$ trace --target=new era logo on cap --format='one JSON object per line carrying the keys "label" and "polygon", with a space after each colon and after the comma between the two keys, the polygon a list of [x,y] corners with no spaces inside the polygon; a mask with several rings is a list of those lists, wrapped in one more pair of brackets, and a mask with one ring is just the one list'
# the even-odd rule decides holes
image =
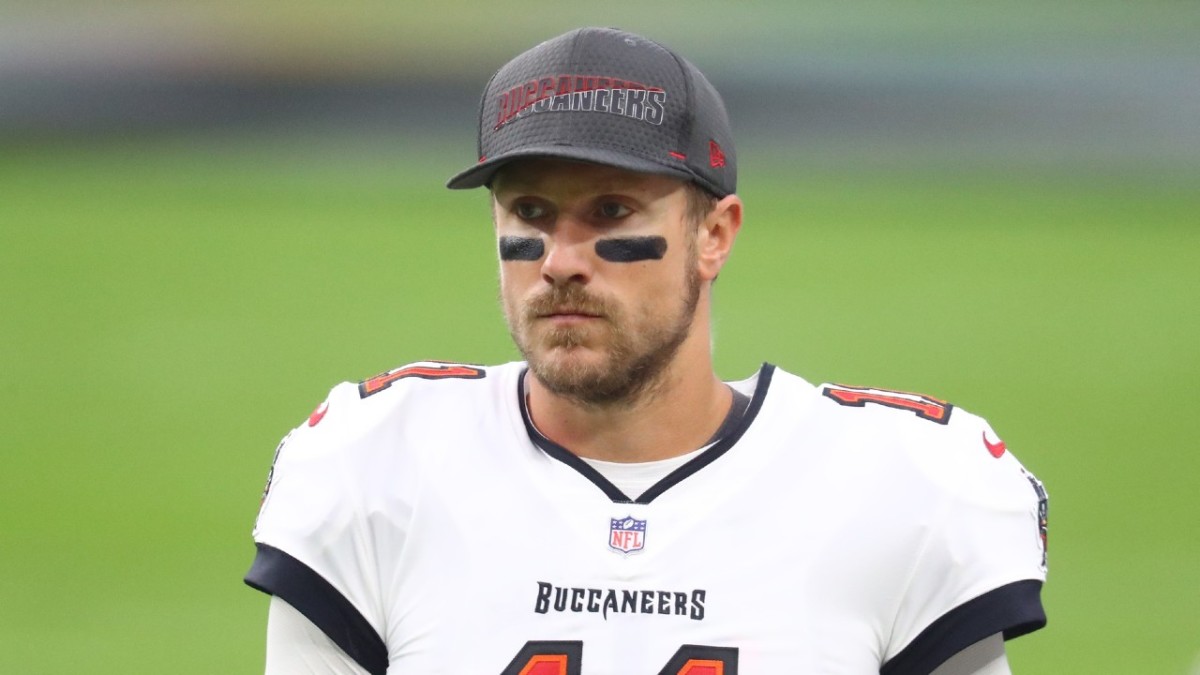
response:
{"label": "new era logo on cap", "polygon": [[719,144],[715,141],[710,140],[709,147],[710,165],[715,168],[720,168],[726,166],[726,161],[725,156]]}
{"label": "new era logo on cap", "polygon": [[736,190],[736,165],[727,115],[720,96],[700,71],[664,46],[637,35],[613,29],[584,27],[545,42],[513,59],[494,74],[484,91],[480,109],[477,163],[450,179],[448,188],[470,188],[488,185],[496,171],[517,158],[552,157],[600,163],[639,172],[667,175],[694,182],[720,197]]}

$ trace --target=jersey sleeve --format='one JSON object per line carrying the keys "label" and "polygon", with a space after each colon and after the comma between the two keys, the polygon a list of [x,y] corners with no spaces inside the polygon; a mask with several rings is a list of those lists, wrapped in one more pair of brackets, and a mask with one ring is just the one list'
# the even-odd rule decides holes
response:
{"label": "jersey sleeve", "polygon": [[360,476],[371,471],[372,430],[364,419],[355,384],[339,385],[309,419],[286,436],[277,449],[253,535],[258,552],[244,582],[254,588],[280,598],[300,612],[371,675],[384,675],[388,663],[383,612],[379,605],[377,561],[382,552],[380,537],[364,515],[364,491],[369,489]]}
{"label": "jersey sleeve", "polygon": [[1006,448],[985,421],[958,408],[949,424],[916,439],[911,453],[926,481],[920,487],[940,493],[919,557],[915,560],[898,610],[881,674],[928,673],[958,652],[995,633],[1011,639],[1043,627],[1047,621],[1039,594],[1046,577],[1045,541],[1046,493],[1041,483]]}
{"label": "jersey sleeve", "polygon": [[277,596],[271,599],[268,617],[266,660],[264,675],[369,675],[366,671],[308,619]]}

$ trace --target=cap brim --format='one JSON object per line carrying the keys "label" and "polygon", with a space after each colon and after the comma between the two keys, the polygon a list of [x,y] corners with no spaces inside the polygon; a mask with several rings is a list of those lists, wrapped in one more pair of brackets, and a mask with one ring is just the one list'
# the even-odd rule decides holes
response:
{"label": "cap brim", "polygon": [[615,151],[558,145],[539,147],[524,147],[519,150],[489,158],[451,177],[445,185],[451,189],[469,189],[488,185],[499,170],[511,162],[522,159],[543,158],[562,159],[610,166],[635,172],[667,176],[686,181],[695,180],[695,176],[681,165],[677,167]]}

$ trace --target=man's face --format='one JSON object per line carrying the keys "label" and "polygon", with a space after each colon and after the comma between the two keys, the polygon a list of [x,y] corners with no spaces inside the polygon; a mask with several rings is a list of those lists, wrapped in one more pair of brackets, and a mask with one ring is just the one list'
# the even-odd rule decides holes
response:
{"label": "man's face", "polygon": [[552,392],[592,406],[631,402],[652,389],[689,334],[702,286],[696,265],[694,225],[686,220],[686,195],[682,181],[591,164],[541,159],[516,162],[504,169],[493,182],[495,224],[501,257],[500,286],[506,319],[513,338],[538,380]]}

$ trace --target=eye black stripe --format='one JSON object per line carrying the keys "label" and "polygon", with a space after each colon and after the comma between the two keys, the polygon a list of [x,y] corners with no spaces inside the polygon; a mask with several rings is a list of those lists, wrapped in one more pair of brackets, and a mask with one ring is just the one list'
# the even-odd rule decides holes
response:
{"label": "eye black stripe", "polygon": [[499,238],[498,247],[500,259],[506,261],[536,261],[541,259],[544,253],[544,242],[537,238],[512,236],[503,236]]}
{"label": "eye black stripe", "polygon": [[641,236],[639,237],[611,238],[597,241],[595,248],[597,255],[603,259],[612,262],[635,262],[647,260],[659,260],[663,258],[667,249],[667,242],[665,238],[660,236]]}

